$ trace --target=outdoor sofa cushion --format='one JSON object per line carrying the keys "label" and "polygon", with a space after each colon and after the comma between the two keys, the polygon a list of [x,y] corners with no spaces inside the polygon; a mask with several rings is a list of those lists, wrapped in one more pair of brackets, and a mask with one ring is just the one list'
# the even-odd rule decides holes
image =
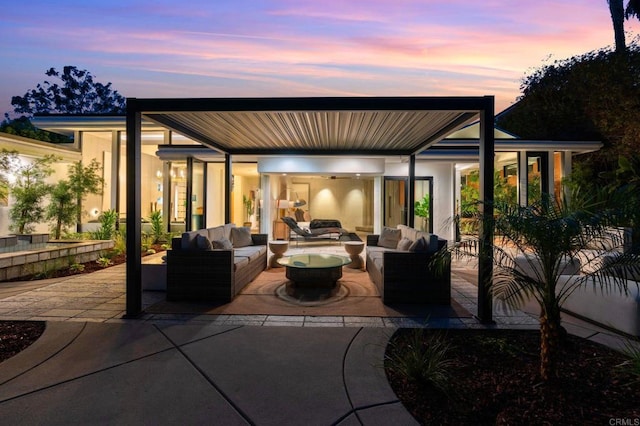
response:
{"label": "outdoor sofa cushion", "polygon": [[236,227],[231,229],[231,241],[234,248],[239,248],[249,246],[253,244],[251,236],[250,228],[246,227]]}
{"label": "outdoor sofa cushion", "polygon": [[218,249],[231,250],[233,247],[232,242],[225,238],[221,238],[221,239],[212,241],[213,247],[214,249]]}
{"label": "outdoor sofa cushion", "polygon": [[397,249],[404,251],[409,251],[409,249],[412,245],[415,242],[410,239],[405,237],[398,242]]}
{"label": "outdoor sofa cushion", "polygon": [[400,229],[392,228],[388,227],[384,227],[378,241],[378,246],[392,249],[396,249],[400,240],[401,234]]}
{"label": "outdoor sofa cushion", "polygon": [[202,235],[198,234],[200,235],[196,235],[195,242],[196,240],[196,247],[201,250],[211,250],[213,249],[213,245],[211,241],[212,240],[209,240],[208,236]]}

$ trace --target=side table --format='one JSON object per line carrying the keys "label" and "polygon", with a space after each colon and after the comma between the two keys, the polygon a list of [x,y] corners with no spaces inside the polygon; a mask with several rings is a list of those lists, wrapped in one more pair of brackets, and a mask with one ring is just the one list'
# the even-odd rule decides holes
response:
{"label": "side table", "polygon": [[279,268],[284,267],[278,263],[277,264],[277,260],[283,257],[284,253],[288,250],[288,241],[282,240],[276,240],[268,242],[269,250],[274,254],[270,258],[268,264],[269,268]]}
{"label": "side table", "polygon": [[346,251],[349,255],[352,262],[345,267],[356,269],[361,269],[364,265],[364,261],[360,255],[364,248],[364,242],[360,241],[348,241],[343,243]]}
{"label": "side table", "polygon": [[277,220],[272,223],[273,231],[273,238],[276,240],[289,240],[290,232],[290,228],[286,223],[281,220]]}

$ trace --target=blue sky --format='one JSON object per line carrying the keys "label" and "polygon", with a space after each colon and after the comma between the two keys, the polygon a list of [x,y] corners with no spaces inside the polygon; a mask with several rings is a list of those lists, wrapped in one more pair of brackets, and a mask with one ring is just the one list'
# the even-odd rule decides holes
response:
{"label": "blue sky", "polygon": [[[70,65],[89,70],[100,83],[112,82],[114,90],[127,97],[336,96],[457,96],[496,95],[496,110],[504,109],[517,99],[522,77],[540,65],[613,44],[613,32],[606,0],[521,1],[398,0],[390,1],[374,0],[172,1],[110,0],[105,2],[30,0],[4,7],[0,20],[0,37],[4,40],[0,73],[0,113],[12,111],[11,96],[22,95],[46,79],[45,70]],[[639,32],[640,23],[627,21],[628,42]]]}

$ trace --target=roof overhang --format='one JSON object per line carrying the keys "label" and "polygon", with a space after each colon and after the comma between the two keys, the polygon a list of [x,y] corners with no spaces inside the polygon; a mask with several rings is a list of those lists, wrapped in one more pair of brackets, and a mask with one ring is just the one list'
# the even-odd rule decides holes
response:
{"label": "roof overhang", "polygon": [[0,150],[12,151],[17,150],[20,154],[32,157],[41,157],[47,155],[53,155],[60,157],[61,161],[68,162],[74,162],[82,159],[82,155],[80,149],[76,146],[68,144],[55,144],[48,142],[43,142],[28,138],[0,132]]}

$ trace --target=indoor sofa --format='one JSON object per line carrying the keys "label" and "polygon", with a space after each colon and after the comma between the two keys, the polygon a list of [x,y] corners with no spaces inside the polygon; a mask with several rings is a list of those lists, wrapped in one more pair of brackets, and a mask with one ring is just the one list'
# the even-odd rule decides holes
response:
{"label": "indoor sofa", "polygon": [[398,225],[397,229],[385,227],[380,235],[368,235],[366,249],[366,268],[372,281],[376,286],[384,304],[399,303],[422,303],[427,304],[450,305],[451,291],[451,258],[446,249],[447,241],[433,234],[426,233],[404,225]]}
{"label": "indoor sofa", "polygon": [[249,228],[237,227],[233,224],[226,224],[217,227],[188,232],[172,240],[172,249],[167,252],[167,300],[174,301],[180,300],[229,302],[250,282],[267,267],[267,234],[250,234]]}

